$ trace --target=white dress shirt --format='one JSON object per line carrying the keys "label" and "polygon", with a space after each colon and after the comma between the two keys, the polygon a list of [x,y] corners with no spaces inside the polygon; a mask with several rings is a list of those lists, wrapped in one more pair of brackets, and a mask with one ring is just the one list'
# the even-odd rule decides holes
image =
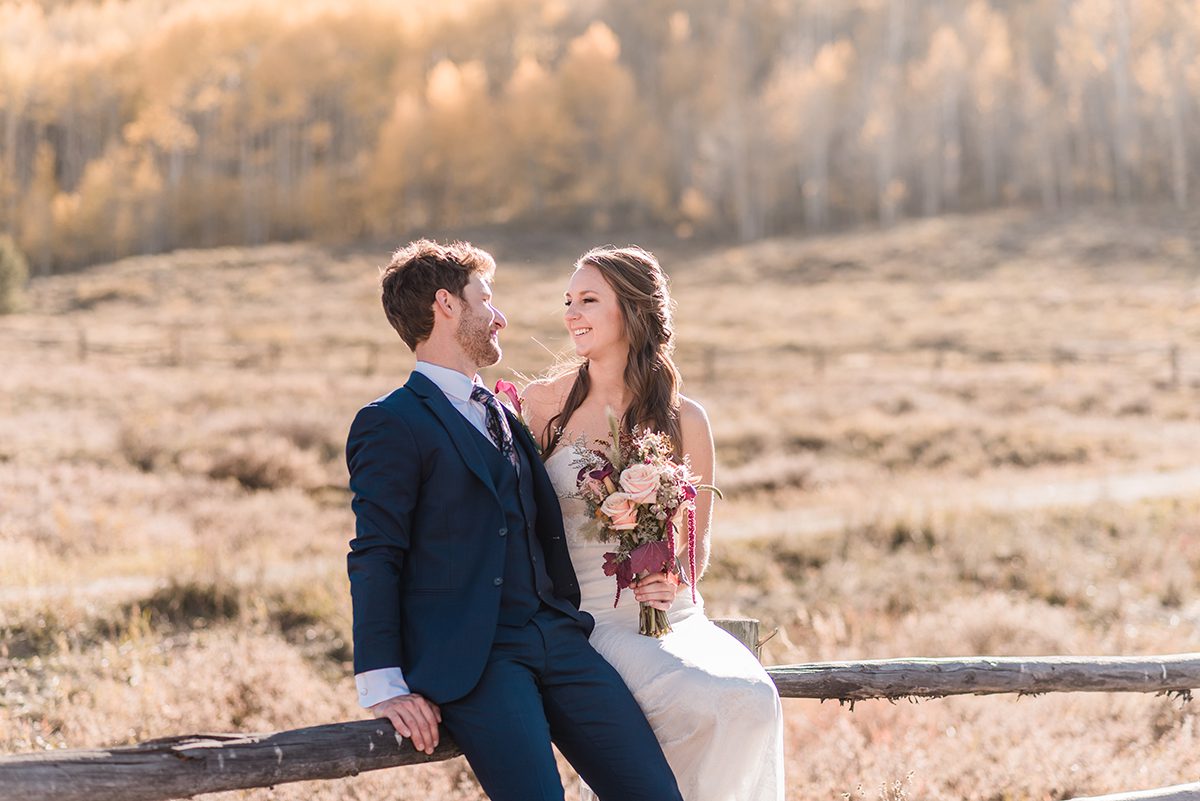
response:
{"label": "white dress shirt", "polygon": [[[419,360],[413,369],[435,383],[458,412],[491,442],[486,426],[486,409],[483,404],[472,400],[470,396],[475,385],[483,385],[477,374],[473,380],[461,372]],[[410,690],[403,676],[401,668],[397,666],[366,671],[355,675],[360,705],[366,708],[398,696],[409,694]]]}

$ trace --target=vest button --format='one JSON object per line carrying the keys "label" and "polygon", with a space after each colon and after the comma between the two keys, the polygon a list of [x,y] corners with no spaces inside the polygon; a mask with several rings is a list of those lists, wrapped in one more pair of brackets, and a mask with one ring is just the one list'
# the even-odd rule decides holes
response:
{"label": "vest button", "polygon": [[509,529],[505,528],[500,528],[498,532],[499,536],[503,537],[507,535]]}
{"label": "vest button", "polygon": [[501,586],[503,583],[503,579],[500,577],[496,577],[493,582],[495,586]]}

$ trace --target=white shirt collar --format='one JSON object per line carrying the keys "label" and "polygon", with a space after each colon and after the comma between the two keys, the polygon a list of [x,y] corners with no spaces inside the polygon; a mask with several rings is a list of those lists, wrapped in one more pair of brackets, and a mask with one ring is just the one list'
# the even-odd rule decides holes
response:
{"label": "white shirt collar", "polygon": [[458,371],[423,361],[417,361],[413,370],[425,376],[435,383],[447,397],[464,402],[469,402],[473,387],[477,385],[484,386],[478,374],[472,379]]}

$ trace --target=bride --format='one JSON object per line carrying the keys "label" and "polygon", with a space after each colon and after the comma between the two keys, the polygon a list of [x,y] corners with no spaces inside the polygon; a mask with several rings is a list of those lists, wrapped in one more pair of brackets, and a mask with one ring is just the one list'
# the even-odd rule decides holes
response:
{"label": "bride", "polygon": [[[581,589],[581,607],[596,619],[591,645],[617,669],[644,711],[675,774],[685,801],[778,801],[784,797],[781,702],[772,681],[749,650],[706,618],[700,593],[693,598],[688,582],[702,578],[710,550],[711,492],[701,492],[696,501],[696,577],[657,574],[644,577],[614,606],[615,581],[603,573],[603,554],[613,546],[585,538],[580,531],[587,513],[584,501],[575,497],[577,468],[573,466],[573,444],[581,439],[590,445],[608,434],[607,409],[616,412],[627,432],[637,425],[669,434],[681,459],[685,454],[702,482],[712,482],[715,457],[710,425],[702,406],[678,394],[680,377],[671,357],[674,345],[668,282],[654,255],[638,247],[592,249],[578,260],[566,290],[564,321],[582,365],[556,377],[531,383],[526,389],[524,407],[532,430],[539,436],[547,469],[560,498],[570,554]],[[639,601],[667,611],[672,631],[659,639],[639,634]]]}

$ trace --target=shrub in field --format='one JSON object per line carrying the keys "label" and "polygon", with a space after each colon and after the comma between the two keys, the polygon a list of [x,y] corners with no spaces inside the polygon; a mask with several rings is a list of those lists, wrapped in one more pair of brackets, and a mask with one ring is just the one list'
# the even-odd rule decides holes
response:
{"label": "shrub in field", "polygon": [[196,620],[213,621],[223,621],[236,617],[242,604],[237,587],[231,583],[221,581],[207,582],[172,580],[169,584],[137,604],[152,623],[181,625],[194,624]]}
{"label": "shrub in field", "polygon": [[282,437],[263,434],[256,434],[248,437],[223,443],[213,458],[213,462],[207,472],[210,477],[217,479],[234,478],[244,487],[251,490],[266,489],[279,489],[287,487],[308,488],[319,485],[323,478],[321,464],[313,453],[299,449],[290,441]]}
{"label": "shrub in field", "polygon": [[2,235],[0,239],[0,314],[10,313],[16,310],[20,304],[24,288],[28,278],[28,266],[24,256],[10,236]]}
{"label": "shrub in field", "polygon": [[299,449],[312,452],[322,461],[339,461],[343,458],[345,433],[337,423],[331,424],[329,420],[316,417],[307,417],[297,414],[285,419],[265,421],[257,424],[259,430],[265,430],[284,437]]}
{"label": "shrub in field", "polygon": [[164,441],[163,432],[140,422],[124,422],[118,430],[117,441],[118,450],[130,464],[145,472],[151,472],[173,462],[177,455]]}

